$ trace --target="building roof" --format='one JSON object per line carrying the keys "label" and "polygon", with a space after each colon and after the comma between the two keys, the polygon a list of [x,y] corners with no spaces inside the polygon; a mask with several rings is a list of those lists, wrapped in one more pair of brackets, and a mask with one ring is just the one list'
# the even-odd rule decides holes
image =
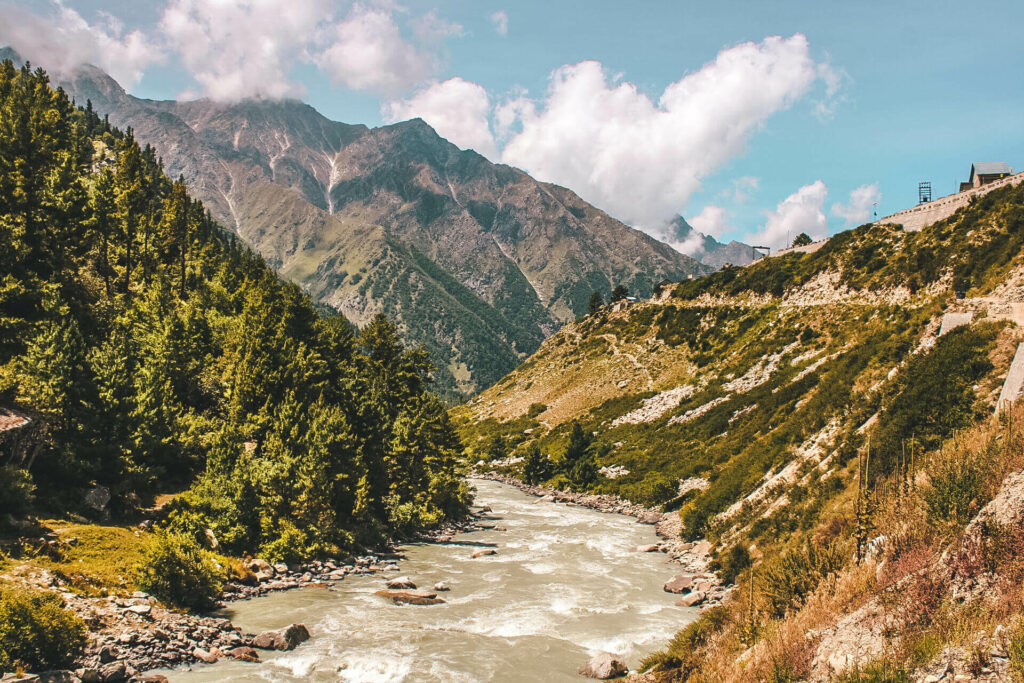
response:
{"label": "building roof", "polygon": [[1013,170],[1009,165],[1004,162],[976,162],[972,164],[971,178],[975,175],[989,175],[1012,174]]}
{"label": "building roof", "polygon": [[6,408],[0,407],[0,433],[15,429],[21,427],[29,422],[29,419]]}

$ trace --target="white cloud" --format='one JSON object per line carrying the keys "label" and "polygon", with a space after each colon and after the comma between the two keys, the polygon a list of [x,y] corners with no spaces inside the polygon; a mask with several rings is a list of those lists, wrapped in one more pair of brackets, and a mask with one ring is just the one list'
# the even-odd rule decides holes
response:
{"label": "white cloud", "polygon": [[252,96],[274,98],[301,96],[305,89],[290,78],[289,73],[295,62],[307,56],[306,46],[324,16],[331,15],[328,0],[219,0],[215,3],[204,0],[170,0],[160,22],[160,28],[169,43],[179,54],[183,64],[201,86],[202,94],[216,100],[235,100]]}
{"label": "white cloud", "polygon": [[664,238],[664,241],[670,246],[677,251],[688,256],[698,259],[703,255],[704,251],[703,237],[697,231],[693,231],[681,241],[670,236]]}
{"label": "white cloud", "polygon": [[850,192],[849,204],[834,203],[831,210],[832,214],[843,218],[847,227],[866,223],[871,217],[874,205],[880,201],[881,194],[877,183],[867,185],[863,185]]}
{"label": "white cloud", "polygon": [[731,196],[731,201],[738,204],[748,201],[753,193],[758,190],[760,183],[759,178],[750,176],[743,176],[732,181],[731,191],[723,192],[723,196]]}
{"label": "white cloud", "polygon": [[393,95],[406,90],[429,76],[436,68],[436,62],[430,54],[422,53],[414,46],[404,40],[390,10],[355,4],[347,18],[328,29],[330,45],[314,59],[336,84],[355,89]]}
{"label": "white cloud", "polygon": [[0,6],[0,45],[12,46],[21,56],[59,76],[68,75],[80,64],[91,63],[105,70],[123,85],[129,88],[140,80],[147,65],[164,59],[161,50],[138,29],[125,33],[122,23],[110,14],[101,13],[100,20],[92,25],[73,9],[54,0],[49,16],[43,16],[27,10],[8,5]]}
{"label": "white cloud", "polygon": [[715,205],[708,205],[703,208],[701,212],[688,221],[695,229],[706,235],[712,236],[717,239],[722,235],[735,229],[729,223],[729,218],[725,209]]}
{"label": "white cloud", "polygon": [[767,222],[762,230],[747,236],[746,241],[751,244],[768,246],[774,249],[785,247],[800,233],[806,233],[815,240],[826,237],[828,230],[827,221],[823,208],[828,191],[824,182],[820,180],[802,187],[778,204],[774,211],[765,211]]}
{"label": "white cloud", "polygon": [[493,13],[489,18],[494,26],[495,30],[498,34],[503,36],[507,35],[508,29],[508,15],[504,10],[500,10]]}
{"label": "white cloud", "polygon": [[669,85],[656,103],[631,83],[610,81],[602,65],[594,60],[565,66],[553,72],[547,97],[539,106],[513,102],[521,129],[506,145],[502,161],[522,167],[542,180],[566,185],[618,218],[641,227],[661,225],[665,218],[683,209],[703,178],[743,151],[750,136],[772,114],[791,105],[793,101],[805,94],[822,74],[810,56],[807,39],[799,33],[789,38],[770,37],[759,43],[748,42],[721,51],[713,62]]}
{"label": "white cloud", "polygon": [[491,106],[486,90],[480,85],[455,77],[442,82],[435,82],[416,93],[409,99],[390,102],[382,108],[384,117],[389,123],[420,116],[435,129],[440,135],[462,148],[473,149],[491,159],[498,159],[497,147],[487,122]]}

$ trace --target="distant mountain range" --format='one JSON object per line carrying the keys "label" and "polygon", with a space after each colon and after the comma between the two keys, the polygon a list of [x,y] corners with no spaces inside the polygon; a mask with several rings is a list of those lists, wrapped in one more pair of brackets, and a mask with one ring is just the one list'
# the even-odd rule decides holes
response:
{"label": "distant mountain range", "polygon": [[694,228],[681,216],[677,216],[669,225],[670,236],[675,244],[693,244],[695,248],[692,255],[704,264],[717,270],[727,264],[742,266],[752,263],[756,258],[752,246],[735,240],[723,244],[710,236],[699,232]]}
{"label": "distant mountain range", "polygon": [[[292,100],[249,100],[236,103],[159,101],[134,98],[102,70],[87,65],[59,83],[81,106],[87,103],[119,127],[132,127],[139,142],[153,144],[172,178],[181,174],[217,219],[261,253],[275,269],[360,326],[381,311],[400,324],[407,339],[426,345],[437,367],[438,388],[468,395],[499,380],[560,326],[583,312],[593,290],[606,294],[619,283],[641,296],[649,295],[657,282],[707,273],[712,269],[598,210],[564,187],[539,182],[516,168],[492,163],[473,151],[460,150],[419,119],[377,128],[333,122],[306,104]],[[10,49],[0,57],[19,59]]]}

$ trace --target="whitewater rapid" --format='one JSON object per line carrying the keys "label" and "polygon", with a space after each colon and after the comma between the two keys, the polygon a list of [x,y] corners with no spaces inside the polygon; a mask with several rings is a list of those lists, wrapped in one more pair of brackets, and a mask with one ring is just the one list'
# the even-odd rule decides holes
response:
{"label": "whitewater rapid", "polygon": [[[233,604],[222,614],[250,633],[303,622],[313,637],[290,653],[261,652],[265,662],[254,664],[223,660],[215,664],[163,672],[174,683],[206,683],[236,681],[452,682],[581,681],[575,670],[601,650],[624,655],[629,666],[636,667],[643,656],[662,647],[675,632],[696,617],[696,609],[675,606],[676,597],[660,588],[676,572],[662,553],[639,553],[636,547],[656,542],[653,527],[637,523],[635,519],[557,503],[542,502],[509,486],[489,481],[476,481],[477,504],[492,507],[482,522],[497,527],[457,535],[451,543],[403,545],[399,572],[347,577],[328,590],[317,586],[287,591]],[[422,589],[441,581],[449,583],[452,591],[438,594],[448,602],[432,606],[395,605],[373,594],[389,577],[408,576]],[[473,550],[494,547],[498,554],[471,560]]]}

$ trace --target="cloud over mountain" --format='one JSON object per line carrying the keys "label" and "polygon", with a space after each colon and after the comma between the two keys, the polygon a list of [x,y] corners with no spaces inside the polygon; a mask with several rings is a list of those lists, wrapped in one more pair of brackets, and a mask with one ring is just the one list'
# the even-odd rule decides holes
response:
{"label": "cloud over mountain", "polygon": [[747,241],[752,244],[769,246],[775,249],[786,247],[799,233],[805,233],[815,240],[823,238],[827,235],[828,229],[827,221],[823,208],[828,191],[824,181],[818,180],[813,183],[803,186],[780,202],[774,210],[765,211],[767,221],[762,230],[748,236]]}

